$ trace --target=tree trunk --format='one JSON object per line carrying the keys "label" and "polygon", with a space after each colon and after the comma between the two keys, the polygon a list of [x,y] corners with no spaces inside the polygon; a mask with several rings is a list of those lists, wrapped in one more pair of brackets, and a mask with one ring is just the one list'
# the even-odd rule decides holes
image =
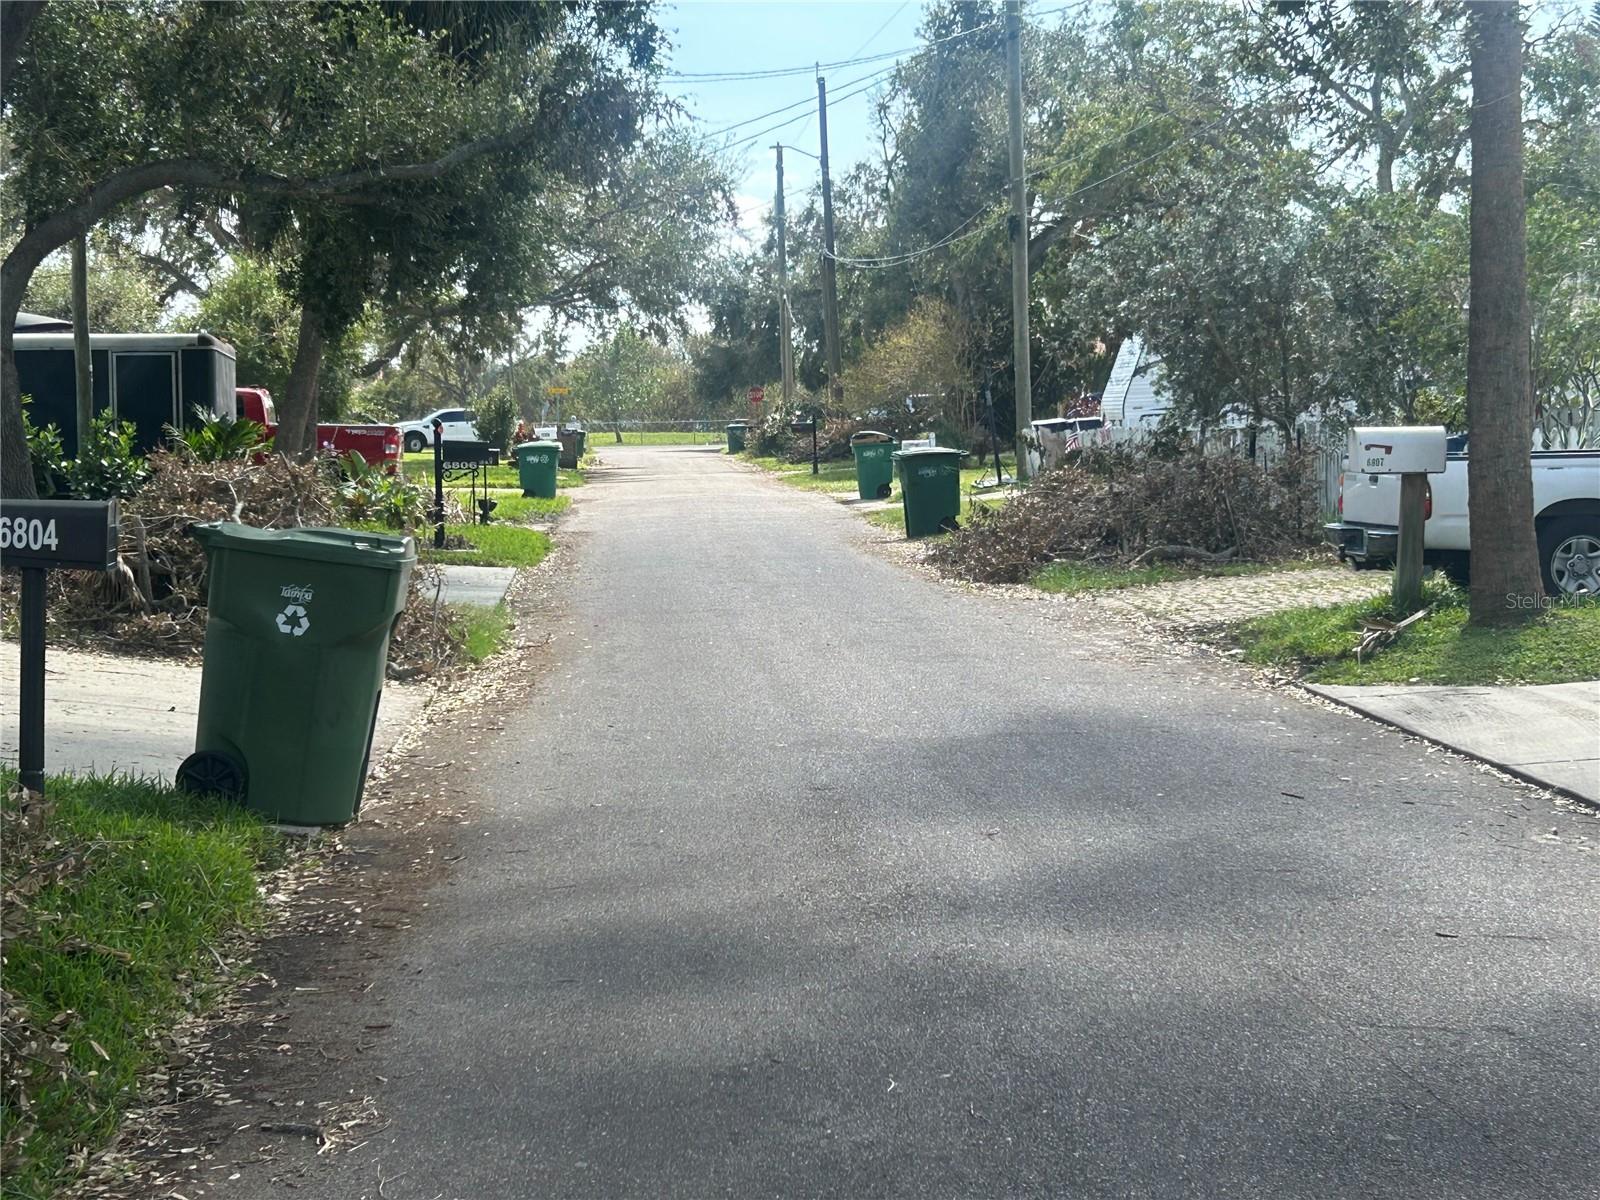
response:
{"label": "tree trunk", "polygon": [[1470,620],[1479,626],[1514,625],[1536,614],[1542,590],[1532,511],[1531,449],[1533,410],[1529,357],[1530,317],[1526,281],[1526,251],[1521,114],[1522,30],[1516,0],[1475,0],[1470,4],[1472,81],[1470,253],[1467,408],[1470,443],[1469,508],[1472,549]]}
{"label": "tree trunk", "polygon": [[302,309],[295,360],[281,401],[278,405],[279,426],[274,442],[277,452],[287,457],[305,458],[315,451],[318,419],[318,391],[324,344],[321,315],[313,305],[307,303]]}
{"label": "tree trunk", "polygon": [[[14,344],[15,323],[28,277],[36,263],[27,266],[26,276],[8,269],[0,273],[0,497],[18,499],[30,499],[36,496],[32,465],[23,428],[19,378],[16,367]],[[9,258],[4,266],[10,268],[14,265]]]}

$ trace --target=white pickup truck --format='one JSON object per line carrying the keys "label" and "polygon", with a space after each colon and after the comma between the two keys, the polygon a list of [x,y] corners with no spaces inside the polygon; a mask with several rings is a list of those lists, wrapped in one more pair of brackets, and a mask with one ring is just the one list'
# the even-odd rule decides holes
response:
{"label": "white pickup truck", "polygon": [[[1533,451],[1532,455],[1533,505],[1544,586],[1551,595],[1572,594],[1600,595],[1600,450]],[[1350,470],[1348,461],[1340,483],[1339,520],[1324,526],[1326,540],[1339,549],[1340,557],[1361,568],[1391,564],[1397,549],[1400,478],[1396,475],[1372,475]],[[1469,577],[1471,548],[1468,511],[1468,458],[1465,438],[1452,438],[1444,473],[1430,476],[1424,543],[1424,562],[1438,566],[1459,582]]]}

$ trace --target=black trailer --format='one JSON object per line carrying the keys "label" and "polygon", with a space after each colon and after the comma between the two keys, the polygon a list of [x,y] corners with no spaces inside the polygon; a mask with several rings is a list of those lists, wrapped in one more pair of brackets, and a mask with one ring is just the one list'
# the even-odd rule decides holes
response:
{"label": "black trailer", "polygon": [[[181,428],[192,422],[195,408],[233,419],[236,415],[236,368],[234,347],[208,333],[90,334],[94,413],[112,410],[119,419],[135,425],[138,449],[146,452],[162,443],[166,424]],[[28,412],[34,425],[55,424],[61,432],[66,452],[77,455],[75,350],[71,333],[17,333],[14,340],[21,395],[32,397]]]}

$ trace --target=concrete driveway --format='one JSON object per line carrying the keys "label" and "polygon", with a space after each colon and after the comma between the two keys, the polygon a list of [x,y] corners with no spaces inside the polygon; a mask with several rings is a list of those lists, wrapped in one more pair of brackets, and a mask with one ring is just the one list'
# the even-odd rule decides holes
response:
{"label": "concrete driveway", "polygon": [[[373,966],[366,1030],[359,1066],[389,1124],[356,1151],[323,1157],[292,1194],[331,1200],[518,1197],[1571,1197],[1600,1195],[1600,879],[1596,819],[1369,723],[1088,624],[1061,623],[919,577],[863,547],[864,523],[836,505],[739,471],[706,449],[601,447],[605,460],[564,531],[577,555],[546,681],[478,758],[478,852],[430,893],[402,954]],[[260,1170],[216,1194],[286,1195]]]}

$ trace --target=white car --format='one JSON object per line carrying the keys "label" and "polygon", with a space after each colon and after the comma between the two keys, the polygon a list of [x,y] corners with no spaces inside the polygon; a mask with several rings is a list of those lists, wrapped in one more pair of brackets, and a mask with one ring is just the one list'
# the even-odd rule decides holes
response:
{"label": "white car", "polygon": [[475,441],[479,439],[475,424],[476,414],[470,411],[461,409],[441,409],[419,420],[398,422],[405,451],[412,453],[422,452],[432,446],[434,419],[442,421],[444,441]]}
{"label": "white car", "polygon": [[[1551,594],[1600,594],[1600,450],[1533,451],[1532,456],[1533,504],[1540,562],[1546,590]],[[1372,475],[1350,469],[1347,462],[1340,489],[1340,520],[1325,526],[1327,540],[1340,549],[1340,556],[1359,567],[1387,565],[1397,551],[1400,478],[1396,475]],[[1469,576],[1471,547],[1468,511],[1469,462],[1464,438],[1455,438],[1443,474],[1430,476],[1424,537],[1424,561],[1439,567],[1461,582]]]}

